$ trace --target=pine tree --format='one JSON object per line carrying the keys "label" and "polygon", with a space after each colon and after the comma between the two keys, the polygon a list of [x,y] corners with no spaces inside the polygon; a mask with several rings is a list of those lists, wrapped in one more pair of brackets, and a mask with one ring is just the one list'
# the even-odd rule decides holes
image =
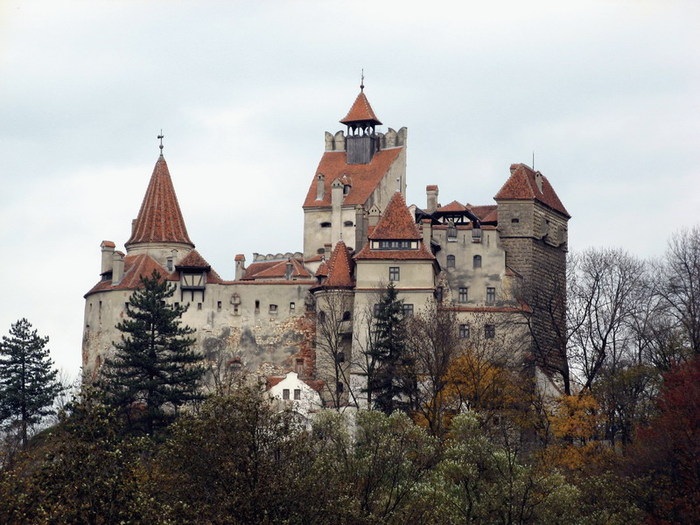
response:
{"label": "pine tree", "polygon": [[173,420],[179,408],[188,403],[203,398],[200,388],[200,382],[204,373],[204,368],[201,363],[203,356],[192,349],[196,339],[188,336],[196,332],[191,327],[181,325],[181,317],[188,307],[175,304],[168,304],[166,300],[173,296],[176,287],[168,284],[155,269],[150,278],[141,277],[141,288],[131,295],[126,311],[127,319],[117,324],[116,328],[122,332],[121,341],[113,343],[116,350],[114,358],[107,361],[103,375],[104,388],[108,402],[121,410],[134,430],[140,429],[150,435]]}
{"label": "pine tree", "polygon": [[387,414],[391,414],[395,410],[401,410],[408,411],[415,387],[413,363],[407,350],[403,303],[398,297],[398,293],[391,282],[375,307],[374,331],[375,337],[370,352],[377,365],[375,372],[368,382],[367,390],[371,392],[374,408],[378,409]]}
{"label": "pine tree", "polygon": [[9,336],[3,336],[0,345],[0,422],[9,426],[18,428],[22,444],[26,446],[29,430],[44,417],[53,413],[52,404],[62,387],[56,379],[57,373],[49,356],[48,337],[40,337],[29,321],[23,318],[11,325]]}

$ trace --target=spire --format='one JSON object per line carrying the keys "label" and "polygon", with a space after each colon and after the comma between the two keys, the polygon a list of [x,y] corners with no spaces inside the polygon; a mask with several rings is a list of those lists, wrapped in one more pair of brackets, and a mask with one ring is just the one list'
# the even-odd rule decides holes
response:
{"label": "spire", "polygon": [[362,81],[361,90],[348,113],[340,122],[347,125],[351,128],[365,128],[383,124],[376,116],[364,92],[364,81]]}
{"label": "spire", "polygon": [[353,263],[350,257],[347,247],[341,239],[336,245],[332,253],[327,266],[328,268],[327,277],[323,282],[323,287],[328,288],[351,288],[355,285],[352,275],[352,269]]}
{"label": "spire", "polygon": [[156,163],[143,201],[137,218],[133,223],[131,236],[126,245],[127,249],[136,244],[156,243],[183,244],[193,249],[194,245],[188,235],[169,172],[168,167],[161,150],[161,154]]}
{"label": "spire", "polygon": [[412,240],[417,240],[422,239],[422,235],[419,233],[414,219],[407,207],[404,198],[400,192],[395,192],[388,204],[377,225],[369,236],[370,239]]}

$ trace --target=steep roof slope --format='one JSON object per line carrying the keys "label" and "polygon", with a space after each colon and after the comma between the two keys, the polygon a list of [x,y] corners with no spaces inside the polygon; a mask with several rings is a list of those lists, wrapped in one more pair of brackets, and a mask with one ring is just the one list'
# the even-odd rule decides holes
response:
{"label": "steep roof slope", "polygon": [[127,249],[130,245],[145,243],[174,243],[194,246],[188,235],[166,162],[161,153],[156,163],[143,201],[138,216],[133,225],[131,236],[126,244]]}
{"label": "steep roof slope", "polygon": [[[536,200],[555,210],[569,218],[571,217],[561,202],[553,188],[547,179],[538,172],[533,171],[530,167],[523,164],[514,164],[510,166],[511,174],[509,178],[494,198],[496,201],[501,200]],[[536,180],[540,177],[540,185]]]}
{"label": "steep roof slope", "polygon": [[375,125],[380,125],[382,124],[376,116],[367,98],[362,89],[356,98],[348,113],[340,122],[344,124],[361,123],[367,123]]}
{"label": "steep roof slope", "polygon": [[414,219],[407,207],[405,200],[400,192],[395,192],[388,204],[375,228],[369,236],[370,239],[377,240],[381,239],[390,240],[415,240],[422,239],[422,236],[418,230]]}

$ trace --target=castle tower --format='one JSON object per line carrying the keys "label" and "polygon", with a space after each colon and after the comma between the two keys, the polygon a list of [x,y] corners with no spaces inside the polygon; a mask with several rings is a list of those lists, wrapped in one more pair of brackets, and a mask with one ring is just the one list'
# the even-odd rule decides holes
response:
{"label": "castle tower", "polygon": [[523,164],[513,164],[510,168],[511,175],[494,198],[498,205],[498,226],[501,242],[506,252],[506,265],[523,277],[519,297],[532,309],[531,330],[533,341],[532,353],[534,364],[546,372],[556,376],[567,367],[564,339],[565,324],[567,225],[570,216],[546,177]]}
{"label": "castle tower", "polygon": [[385,208],[395,190],[405,194],[406,180],[406,128],[402,128],[397,132],[390,128],[386,133],[377,132],[375,127],[381,124],[370,104],[362,85],[360,91],[347,114],[340,122],[346,126],[347,136],[342,130],[334,134],[326,132],[324,153],[314,175],[303,205],[304,213],[304,258],[318,261],[321,255],[328,257],[338,241],[343,240],[351,250],[357,250],[365,243],[367,232],[367,213],[374,204],[380,209]]}
{"label": "castle tower", "polygon": [[162,266],[172,271],[175,263],[183,259],[195,247],[189,237],[166,162],[161,153],[156,163],[137,218],[132,222],[132,230],[130,238],[125,245],[128,255],[136,255],[145,254],[151,256]]}

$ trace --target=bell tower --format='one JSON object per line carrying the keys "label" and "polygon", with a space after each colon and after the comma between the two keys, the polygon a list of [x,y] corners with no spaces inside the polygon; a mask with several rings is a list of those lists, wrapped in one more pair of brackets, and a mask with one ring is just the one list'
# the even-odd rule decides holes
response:
{"label": "bell tower", "polygon": [[364,93],[364,84],[362,80],[360,87],[361,90],[347,115],[339,122],[347,126],[346,140],[347,160],[347,164],[366,164],[371,162],[372,158],[379,148],[379,139],[375,131],[375,126],[383,124],[376,116],[367,98]]}

